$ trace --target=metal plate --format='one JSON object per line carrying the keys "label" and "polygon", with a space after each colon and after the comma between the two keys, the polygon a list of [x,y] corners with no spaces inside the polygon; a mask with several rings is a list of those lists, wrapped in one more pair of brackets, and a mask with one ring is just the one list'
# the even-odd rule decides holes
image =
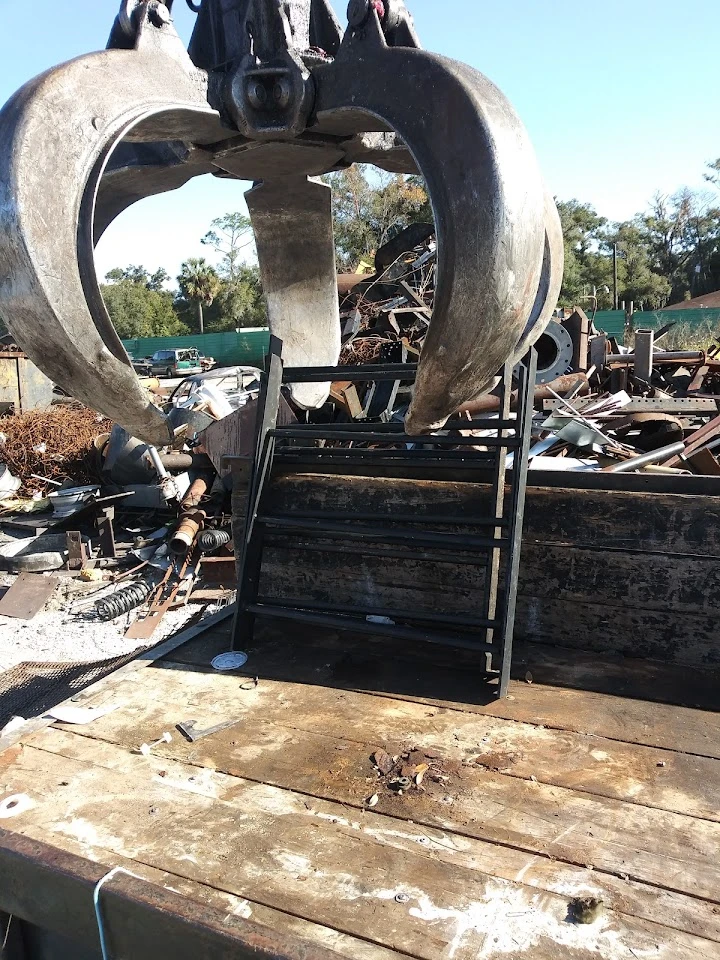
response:
{"label": "metal plate", "polygon": [[[630,402],[622,406],[622,414],[639,412],[672,414],[681,416],[685,414],[718,414],[718,403],[712,399],[677,398],[663,399],[658,399],[639,397],[632,397]],[[550,412],[555,410],[560,401],[552,399],[543,401],[543,411]]]}
{"label": "metal plate", "polygon": [[29,620],[33,618],[45,605],[55,590],[59,582],[58,577],[47,577],[30,573],[24,573],[19,575],[17,579],[0,601],[0,615]]}

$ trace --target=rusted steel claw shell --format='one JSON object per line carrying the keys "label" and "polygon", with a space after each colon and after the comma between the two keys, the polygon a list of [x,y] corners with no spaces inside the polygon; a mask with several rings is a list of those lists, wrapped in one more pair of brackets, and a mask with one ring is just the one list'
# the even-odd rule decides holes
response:
{"label": "rusted steel claw shell", "polygon": [[148,401],[102,303],[93,266],[93,224],[95,201],[105,162],[115,144],[141,122],[169,130],[178,120],[197,127],[212,112],[207,103],[207,77],[195,69],[177,37],[172,57],[159,55],[158,42],[151,39],[134,50],[110,50],[82,57],[42,74],[17,92],[0,112],[0,311],[17,341],[35,363],[68,393],[120,423],[132,434],[152,444],[166,444],[172,435],[163,413]]}

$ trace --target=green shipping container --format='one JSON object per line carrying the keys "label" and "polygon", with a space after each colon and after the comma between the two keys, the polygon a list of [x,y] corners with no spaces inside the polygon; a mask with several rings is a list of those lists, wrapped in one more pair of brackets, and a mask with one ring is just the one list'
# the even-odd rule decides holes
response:
{"label": "green shipping container", "polygon": [[203,355],[213,357],[220,366],[249,365],[263,368],[264,360],[269,344],[269,328],[245,328],[237,332],[233,331],[176,337],[136,338],[122,341],[129,355],[136,360],[151,356],[158,350],[195,348]]}

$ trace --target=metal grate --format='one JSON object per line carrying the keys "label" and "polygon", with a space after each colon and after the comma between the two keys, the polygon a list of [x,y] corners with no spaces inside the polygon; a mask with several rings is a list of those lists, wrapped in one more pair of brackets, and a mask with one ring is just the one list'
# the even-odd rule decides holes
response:
{"label": "metal grate", "polygon": [[[461,438],[456,431],[471,426],[467,420],[451,419],[442,430],[420,437],[406,435],[403,422],[304,423],[280,427],[275,424],[283,383],[348,381],[363,382],[414,381],[417,366],[408,364],[381,364],[356,367],[283,368],[281,357],[282,342],[272,337],[260,394],[255,448],[243,536],[237,610],[233,632],[233,648],[245,647],[252,639],[256,616],[478,650],[484,672],[499,675],[498,695],[505,695],[509,678],[532,413],[532,395],[537,361],[534,349],[519,367],[518,405],[515,419],[510,414],[513,366],[505,365],[500,386],[500,408],[496,418],[473,419],[471,427],[484,435]],[[432,612],[314,602],[300,597],[264,598],[259,594],[264,548],[268,543],[303,546],[298,540],[317,540],[327,551],[339,550],[344,542],[372,545],[385,556],[407,557],[410,548],[415,559],[437,562],[472,562],[485,568],[483,593],[477,597],[477,612],[471,615],[448,611]],[[301,511],[277,513],[266,510],[268,482],[276,464],[286,473],[331,463],[342,465],[342,474],[359,475],[370,466],[424,468],[451,463],[455,466],[489,470],[493,493],[487,517],[429,516]],[[462,533],[432,530],[438,526],[462,526]],[[507,454],[512,454],[512,470],[506,474]],[[450,449],[462,444],[470,450]]]}
{"label": "metal grate", "polygon": [[86,687],[134,659],[149,647],[140,647],[130,653],[101,661],[22,662],[0,674],[0,729],[14,716],[31,717],[37,716],[77,694]]}

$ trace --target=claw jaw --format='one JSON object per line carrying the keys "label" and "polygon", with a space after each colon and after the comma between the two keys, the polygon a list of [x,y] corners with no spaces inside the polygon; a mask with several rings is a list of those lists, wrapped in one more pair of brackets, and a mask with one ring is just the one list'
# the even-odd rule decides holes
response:
{"label": "claw jaw", "polygon": [[[92,262],[93,241],[116,214],[141,197],[177,187],[192,176],[222,170],[238,178],[264,180],[247,194],[272,332],[285,341],[284,360],[291,366],[335,365],[340,354],[340,331],[329,189],[303,176],[363,161],[425,176],[435,217],[439,256],[435,306],[406,423],[408,434],[440,427],[449,415],[481,392],[509,356],[520,354],[540,335],[554,306],[562,274],[562,239],[553,202],[546,195],[528,136],[507,100],[486,78],[468,66],[418,50],[415,35],[400,25],[385,37],[374,8],[363,28],[347,31],[333,62],[302,62],[302,95],[277,120],[259,118],[242,103],[284,89],[282,71],[208,74],[195,68],[169,22],[153,25],[148,14],[153,4],[141,3],[135,48],[111,49],[61,66],[25,86],[0,112],[0,279],[0,307],[20,346],[55,381],[144,440],[159,446],[171,435],[162,412],[147,401],[104,308]],[[319,407],[328,396],[329,383],[292,385],[294,400],[303,408]],[[113,149],[126,134],[137,163],[107,167]],[[221,112],[227,123],[227,76],[234,77],[236,131],[222,127]],[[276,62],[291,72],[298,61],[293,51]],[[142,148],[161,158],[156,165],[142,159]]]}
{"label": "claw jaw", "polygon": [[[245,194],[255,235],[259,263],[268,309],[269,323],[272,334],[283,341],[283,362],[289,366],[336,366],[340,351],[340,325],[330,187],[303,177],[279,180],[260,184]],[[330,383],[297,383],[289,386],[293,400],[303,409],[315,409],[323,405],[329,396]]]}

